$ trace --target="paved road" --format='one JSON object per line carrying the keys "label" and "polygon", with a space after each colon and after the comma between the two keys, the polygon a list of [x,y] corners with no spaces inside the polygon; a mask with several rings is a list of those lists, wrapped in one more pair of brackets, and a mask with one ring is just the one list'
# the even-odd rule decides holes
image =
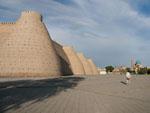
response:
{"label": "paved road", "polygon": [[114,75],[109,76],[78,76],[55,78],[44,79],[38,80],[24,80],[12,81],[0,83],[0,113],[4,112],[9,113],[150,113],[150,76],[142,76],[132,77],[131,83],[127,85],[124,84],[125,79],[124,76]]}

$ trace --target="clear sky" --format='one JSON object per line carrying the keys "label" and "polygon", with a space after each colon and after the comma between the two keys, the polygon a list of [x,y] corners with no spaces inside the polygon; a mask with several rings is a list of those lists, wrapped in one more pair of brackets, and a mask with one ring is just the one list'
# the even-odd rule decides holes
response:
{"label": "clear sky", "polygon": [[43,14],[44,20],[47,27],[53,40],[57,41],[64,45],[69,45],[73,46],[78,52],[82,52],[88,57],[92,58],[97,65],[98,66],[105,66],[111,64],[115,66],[120,65],[130,65],[131,58],[141,60],[142,64],[146,66],[150,66],[150,0],[0,0],[0,21],[15,21],[19,16],[21,11],[26,10],[34,10],[39,12]]}

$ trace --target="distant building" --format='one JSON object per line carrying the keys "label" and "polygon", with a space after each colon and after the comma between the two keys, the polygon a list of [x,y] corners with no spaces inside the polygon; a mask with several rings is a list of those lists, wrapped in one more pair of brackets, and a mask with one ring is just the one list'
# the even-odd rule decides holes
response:
{"label": "distant building", "polygon": [[118,66],[120,67],[115,67],[112,73],[115,74],[124,74],[126,71],[126,67],[124,66]]}
{"label": "distant building", "polygon": [[136,60],[136,62],[133,58],[131,61],[131,71],[135,71],[133,72],[138,73],[138,72],[142,67],[143,69],[143,66],[140,60]]}
{"label": "distant building", "polygon": [[98,71],[100,75],[106,75],[107,73],[105,68],[98,68]]}
{"label": "distant building", "polygon": [[140,60],[137,60],[134,65],[134,69],[135,73],[139,73],[137,72],[141,69],[140,68],[144,67],[143,66]]}

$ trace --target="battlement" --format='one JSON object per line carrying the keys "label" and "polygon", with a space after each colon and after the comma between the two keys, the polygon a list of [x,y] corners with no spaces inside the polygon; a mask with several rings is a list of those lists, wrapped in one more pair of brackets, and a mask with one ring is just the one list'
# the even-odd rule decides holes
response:
{"label": "battlement", "polygon": [[41,16],[41,14],[35,11],[24,11],[20,14],[30,15]]}
{"label": "battlement", "polygon": [[22,21],[25,20],[30,20],[33,21],[31,20],[35,21],[39,20],[42,21],[42,17],[41,14],[37,13],[39,12],[31,11],[23,11],[21,14],[20,18],[18,19]]}
{"label": "battlement", "polygon": [[4,22],[0,22],[0,25],[11,25],[16,24],[16,22],[21,21],[42,21],[42,15],[39,13],[35,11],[25,11],[21,12],[21,15],[19,19],[15,22]]}
{"label": "battlement", "polygon": [[14,28],[16,24],[14,23],[16,22],[0,22],[0,33],[3,33],[1,32],[5,33],[4,32],[7,33],[11,31],[12,29],[13,28]]}
{"label": "battlement", "polygon": [[11,25],[17,23],[15,22],[0,22],[0,25]]}

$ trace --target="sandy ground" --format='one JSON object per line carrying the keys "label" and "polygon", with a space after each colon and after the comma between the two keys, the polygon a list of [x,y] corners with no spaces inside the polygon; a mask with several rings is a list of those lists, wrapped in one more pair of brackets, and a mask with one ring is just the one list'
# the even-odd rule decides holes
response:
{"label": "sandy ground", "polygon": [[110,75],[104,76],[73,76],[53,78],[16,78],[12,79],[8,78],[1,78],[0,83],[0,113],[6,112],[7,113],[150,113],[150,76],[133,76],[129,84],[127,86],[125,83],[125,76],[115,75]]}

